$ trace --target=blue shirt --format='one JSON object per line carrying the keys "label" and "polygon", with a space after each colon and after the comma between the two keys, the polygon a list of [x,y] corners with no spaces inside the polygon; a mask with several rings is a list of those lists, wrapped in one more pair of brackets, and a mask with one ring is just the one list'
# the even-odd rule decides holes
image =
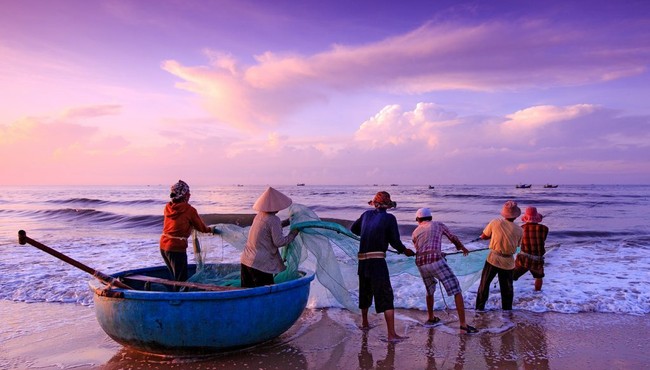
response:
{"label": "blue shirt", "polygon": [[360,244],[359,253],[378,252],[376,251],[386,252],[388,248],[389,244],[400,253],[404,252],[406,248],[400,239],[398,225],[394,215],[387,213],[386,209],[380,208],[366,211],[362,214],[359,219],[355,221],[351,227],[351,231],[355,234],[360,236]]}

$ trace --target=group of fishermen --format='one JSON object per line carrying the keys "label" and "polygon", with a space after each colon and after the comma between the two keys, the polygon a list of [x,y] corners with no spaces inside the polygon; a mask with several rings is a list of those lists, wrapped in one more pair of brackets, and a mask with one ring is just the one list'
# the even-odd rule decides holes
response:
{"label": "group of fishermen", "polygon": [[[358,255],[359,305],[362,315],[362,328],[369,328],[368,311],[374,300],[376,313],[384,313],[387,329],[387,341],[394,342],[406,339],[395,332],[394,317],[394,297],[387,264],[385,258],[389,245],[399,253],[410,257],[415,256],[415,261],[426,288],[426,302],[428,318],[424,324],[430,326],[438,324],[440,320],[433,312],[434,301],[433,297],[437,283],[441,282],[449,296],[454,296],[461,332],[476,333],[478,329],[466,323],[463,297],[459,281],[449,266],[441,249],[443,235],[466,257],[470,252],[445,224],[434,220],[430,208],[421,208],[417,210],[415,219],[418,224],[412,235],[414,251],[406,247],[401,241],[396,217],[386,210],[396,207],[388,192],[379,191],[369,203],[373,208],[364,212],[350,227],[351,232],[361,237]],[[543,217],[535,207],[528,207],[522,217],[523,226],[513,223],[522,213],[515,200],[507,200],[503,206],[500,217],[490,221],[481,233],[480,239],[490,239],[489,252],[483,268],[475,305],[476,311],[484,311],[489,295],[489,286],[493,279],[498,276],[503,310],[511,310],[513,299],[513,282],[530,270],[535,280],[535,290],[541,290],[544,271],[545,240],[548,234],[548,227],[540,223]],[[241,258],[241,287],[254,287],[274,284],[273,276],[286,268],[279,252],[280,248],[292,242],[299,232],[295,229],[284,235],[282,229],[282,222],[276,213],[291,206],[293,200],[270,186],[257,200],[252,208],[258,212],[253,220]],[[180,180],[171,187],[170,199],[164,210],[163,232],[160,239],[161,254],[174,279],[178,281],[187,281],[187,241],[192,229],[206,233],[219,233],[219,230],[205,225],[195,208],[189,204],[190,190],[186,183]],[[514,257],[519,246],[522,250]]]}

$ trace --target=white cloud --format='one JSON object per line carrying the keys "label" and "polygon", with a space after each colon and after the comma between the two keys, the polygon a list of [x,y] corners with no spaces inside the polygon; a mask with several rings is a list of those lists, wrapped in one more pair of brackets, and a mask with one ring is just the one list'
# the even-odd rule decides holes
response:
{"label": "white cloud", "polygon": [[391,105],[385,107],[373,117],[362,123],[360,127],[355,134],[355,140],[370,148],[392,145],[396,146],[414,142],[424,142],[428,147],[433,148],[439,143],[439,129],[456,124],[456,115],[446,111],[433,103],[418,103],[413,111],[403,111],[400,105]]}

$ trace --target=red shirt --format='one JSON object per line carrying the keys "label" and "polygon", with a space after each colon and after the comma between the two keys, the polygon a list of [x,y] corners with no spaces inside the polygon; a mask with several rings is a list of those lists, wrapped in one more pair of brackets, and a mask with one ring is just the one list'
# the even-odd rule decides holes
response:
{"label": "red shirt", "polygon": [[186,202],[176,203],[168,202],[164,210],[164,216],[163,229],[160,241],[160,249],[173,252],[185,252],[188,246],[187,239],[190,236],[193,229],[206,233],[211,232],[211,228],[208,228],[198,214],[196,209]]}

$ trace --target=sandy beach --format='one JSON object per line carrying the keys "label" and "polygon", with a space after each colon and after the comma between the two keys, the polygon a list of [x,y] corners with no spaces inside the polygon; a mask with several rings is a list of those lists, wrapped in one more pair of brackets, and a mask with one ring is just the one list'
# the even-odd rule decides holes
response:
{"label": "sandy beach", "polygon": [[408,336],[403,342],[391,344],[384,341],[386,333],[382,315],[371,314],[371,330],[359,330],[359,316],[343,309],[307,309],[296,324],[287,332],[275,340],[247,349],[202,357],[168,358],[135,352],[118,345],[102,331],[95,318],[93,308],[71,304],[27,303],[0,301],[0,312],[2,316],[0,368],[7,369],[222,369],[375,369],[591,369],[642,369],[650,365],[650,342],[646,339],[650,326],[650,316],[596,313],[565,314],[551,313],[538,314],[525,311],[477,313],[469,309],[467,319],[482,331],[473,335],[459,334],[455,311],[437,311],[444,324],[432,328],[423,326],[425,311],[397,309],[396,322],[398,333]]}

